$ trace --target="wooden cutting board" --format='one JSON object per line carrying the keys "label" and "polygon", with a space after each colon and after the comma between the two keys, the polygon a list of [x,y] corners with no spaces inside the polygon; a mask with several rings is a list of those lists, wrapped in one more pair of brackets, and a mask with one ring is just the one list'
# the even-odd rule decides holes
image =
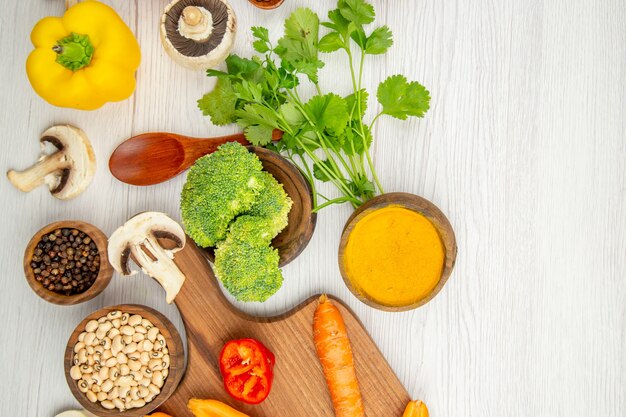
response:
{"label": "wooden cutting board", "polygon": [[[291,311],[275,318],[258,318],[249,316],[236,309],[223,295],[209,264],[199,248],[188,237],[186,247],[175,255],[175,260],[187,278],[175,301],[185,324],[188,342],[188,361],[186,373],[177,390],[159,410],[176,417],[193,417],[185,405],[190,398],[208,398],[220,400],[253,417],[333,417],[334,413],[321,368],[315,352],[312,334],[312,320],[318,297],[310,298]],[[357,376],[360,384],[367,417],[400,417],[409,399],[408,394],[360,322],[350,310],[337,300],[333,299],[343,315],[353,348]],[[274,383],[269,397],[259,405],[251,406],[231,399],[224,389],[218,366],[218,357],[222,347],[229,340],[249,337],[258,339],[276,355]]]}

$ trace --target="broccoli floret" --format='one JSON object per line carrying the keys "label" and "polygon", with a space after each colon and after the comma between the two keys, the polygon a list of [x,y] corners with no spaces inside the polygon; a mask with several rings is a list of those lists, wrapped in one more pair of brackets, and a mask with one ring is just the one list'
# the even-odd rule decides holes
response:
{"label": "broccoli floret", "polygon": [[215,272],[229,293],[233,295],[238,301],[249,302],[253,301],[262,302],[266,300],[281,287],[283,280],[282,274],[279,268],[279,255],[277,250],[267,245],[256,246],[244,241],[229,236],[225,241],[219,243],[215,255]]}
{"label": "broccoli floret", "polygon": [[285,192],[282,185],[269,173],[263,171],[263,177],[265,186],[253,205],[245,214],[238,217],[231,225],[229,231],[229,235],[236,239],[248,242],[253,245],[269,245],[274,237],[288,225],[288,214],[292,206],[293,202]]}
{"label": "broccoli floret", "polygon": [[217,151],[197,160],[190,170],[181,195],[181,209],[182,221],[189,236],[199,245],[203,247],[213,247],[219,242],[225,239],[229,225],[236,216],[250,210],[267,182],[259,158],[237,142],[231,142],[220,146]]}
{"label": "broccoli floret", "polygon": [[259,195],[255,202],[246,214],[257,217],[267,218],[267,226],[273,238],[288,225],[288,215],[293,203],[291,199],[284,190],[283,185],[278,182],[272,175],[264,171],[263,173],[264,189]]}

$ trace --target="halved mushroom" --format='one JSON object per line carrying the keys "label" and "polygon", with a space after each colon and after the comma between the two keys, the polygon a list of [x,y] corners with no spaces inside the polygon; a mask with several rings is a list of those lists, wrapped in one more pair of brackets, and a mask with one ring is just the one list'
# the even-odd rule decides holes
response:
{"label": "halved mushroom", "polygon": [[[131,256],[143,272],[155,279],[165,290],[167,303],[171,303],[179,292],[184,282],[185,277],[173,260],[175,253],[184,247],[186,239],[184,231],[180,225],[163,213],[157,212],[144,212],[133,217],[113,233],[109,239],[108,248],[109,260],[114,269],[124,276],[131,276],[137,274],[137,271],[131,271],[128,265],[128,261]],[[157,239],[167,239],[173,242],[176,247],[170,250],[162,247]]]}
{"label": "halved mushroom", "polygon": [[[61,125],[51,127],[43,133],[40,140],[42,155],[37,163],[29,169],[19,172],[13,170],[7,171],[7,177],[13,185],[22,191],[28,192],[45,183],[54,197],[64,200],[73,198],[83,192],[92,181],[96,167],[95,155],[86,134],[80,129],[69,125]],[[44,154],[47,142],[52,145],[58,150],[51,154]]]}
{"label": "halved mushroom", "polygon": [[166,7],[161,20],[161,38],[165,50],[174,61],[181,65],[194,70],[202,70],[214,67],[225,60],[232,49],[234,42],[237,25],[234,12],[229,4],[224,0],[174,0]]}

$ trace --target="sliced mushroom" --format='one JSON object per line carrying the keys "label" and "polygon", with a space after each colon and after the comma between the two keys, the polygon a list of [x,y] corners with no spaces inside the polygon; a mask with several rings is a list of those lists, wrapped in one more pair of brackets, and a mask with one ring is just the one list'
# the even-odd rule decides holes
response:
{"label": "sliced mushroom", "polygon": [[[64,200],[74,198],[84,191],[93,179],[96,167],[95,155],[86,134],[80,129],[69,125],[61,125],[51,127],[43,133],[40,140],[42,155],[38,162],[27,170],[18,172],[13,170],[7,171],[7,177],[13,185],[22,191],[28,192],[45,183],[54,197]],[[58,150],[51,154],[44,154],[47,142],[52,145]]]}
{"label": "sliced mushroom", "polygon": [[214,67],[225,60],[232,49],[234,42],[237,25],[234,12],[229,4],[224,0],[174,0],[166,7],[161,20],[161,39],[167,53],[177,63],[188,68],[196,70],[202,70]]}
{"label": "sliced mushroom", "polygon": [[[184,231],[180,225],[163,213],[157,212],[143,212],[130,219],[113,233],[109,239],[108,248],[108,254],[110,262],[114,269],[124,276],[134,276],[138,271],[131,271],[128,265],[129,257],[133,257],[134,261],[140,266],[143,272],[155,279],[165,290],[167,303],[171,303],[179,292],[185,280],[185,276],[173,261],[174,253],[180,250],[184,247],[186,239]],[[162,238],[170,240],[177,246],[173,249],[166,249],[162,247],[158,240]]]}

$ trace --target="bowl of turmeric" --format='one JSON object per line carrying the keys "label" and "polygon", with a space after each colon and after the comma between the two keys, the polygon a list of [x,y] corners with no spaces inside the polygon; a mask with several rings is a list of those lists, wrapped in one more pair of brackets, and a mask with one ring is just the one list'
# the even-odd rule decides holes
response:
{"label": "bowl of turmeric", "polygon": [[339,265],[343,280],[354,295],[369,306],[386,311],[406,311],[424,305],[438,294],[445,284],[455,264],[457,249],[454,231],[446,216],[431,202],[419,196],[407,193],[388,193],[373,198],[357,209],[348,220],[343,230],[339,248]]}

